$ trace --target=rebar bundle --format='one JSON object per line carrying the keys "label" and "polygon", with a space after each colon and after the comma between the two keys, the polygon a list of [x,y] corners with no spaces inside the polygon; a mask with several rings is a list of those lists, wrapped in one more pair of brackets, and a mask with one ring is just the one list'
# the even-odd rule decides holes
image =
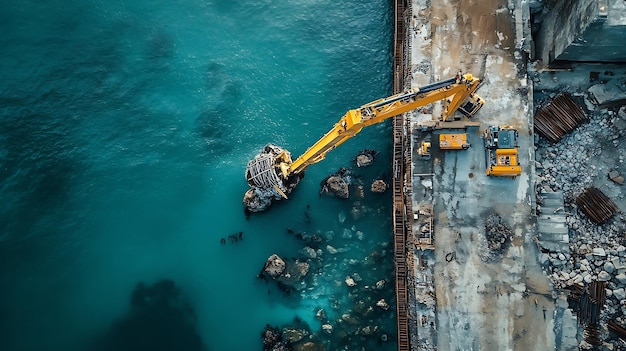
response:
{"label": "rebar bundle", "polygon": [[588,187],[575,199],[575,202],[587,216],[589,216],[595,223],[599,224],[610,218],[618,209],[614,202],[598,189],[594,187]]}
{"label": "rebar bundle", "polygon": [[554,143],[556,143],[565,135],[587,120],[587,116],[581,106],[576,103],[569,94],[565,93],[556,97],[548,104],[540,108],[535,115],[534,120],[534,129],[542,136]]}

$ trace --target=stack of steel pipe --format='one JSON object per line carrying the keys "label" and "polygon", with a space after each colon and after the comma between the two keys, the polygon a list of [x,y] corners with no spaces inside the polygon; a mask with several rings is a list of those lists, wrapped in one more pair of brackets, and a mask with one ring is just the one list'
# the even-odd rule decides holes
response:
{"label": "stack of steel pipe", "polygon": [[619,324],[613,320],[611,320],[607,322],[608,329],[613,332],[617,334],[620,338],[625,339],[626,339],[626,328],[623,327]]}
{"label": "stack of steel pipe", "polygon": [[539,108],[534,118],[534,129],[542,136],[554,143],[556,143],[565,135],[587,120],[587,116],[581,106],[576,103],[569,94],[565,93],[558,96],[545,106]]}
{"label": "stack of steel pipe", "polygon": [[598,189],[594,187],[588,187],[575,199],[575,202],[587,216],[591,218],[595,223],[599,224],[610,218],[618,209],[614,202]]}

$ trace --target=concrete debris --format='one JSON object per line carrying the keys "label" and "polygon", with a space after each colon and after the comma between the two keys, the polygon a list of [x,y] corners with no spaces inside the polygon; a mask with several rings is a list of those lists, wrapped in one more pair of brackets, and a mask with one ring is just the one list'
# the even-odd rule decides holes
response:
{"label": "concrete debris", "polygon": [[611,169],[608,174],[608,178],[614,182],[618,184],[623,185],[624,183],[624,177],[621,173],[614,169]]}
{"label": "concrete debris", "polygon": [[623,91],[617,85],[613,84],[597,84],[589,87],[588,92],[592,95],[599,107],[606,107],[624,105],[626,102],[626,97]]}
{"label": "concrete debris", "polygon": [[485,233],[490,253],[482,257],[487,261],[496,260],[504,254],[510,245],[513,233],[510,227],[504,222],[500,216],[496,214],[492,214],[485,220]]}

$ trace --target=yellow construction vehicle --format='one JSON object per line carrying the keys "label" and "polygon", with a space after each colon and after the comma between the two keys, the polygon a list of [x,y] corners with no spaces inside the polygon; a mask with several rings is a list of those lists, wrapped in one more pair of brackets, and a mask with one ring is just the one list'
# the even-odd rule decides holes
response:
{"label": "yellow construction vehicle", "polygon": [[439,139],[439,148],[442,150],[464,150],[469,149],[470,145],[467,141],[467,134],[463,133],[464,134],[440,134]]}
{"label": "yellow construction vehicle", "polygon": [[271,198],[277,199],[286,198],[301,178],[305,169],[310,165],[324,159],[327,153],[361,131],[364,127],[382,122],[387,119],[426,105],[443,100],[443,106],[441,118],[437,121],[434,128],[444,128],[446,123],[454,123],[455,114],[457,110],[467,117],[471,117],[481,108],[484,103],[483,99],[474,92],[479,88],[480,80],[470,74],[465,74],[431,84],[422,87],[368,103],[356,109],[350,110],[320,139],[293,162],[288,151],[271,144],[266,145],[262,152],[249,162],[245,173],[247,182],[251,187],[243,198],[247,208],[252,211],[265,209],[271,202]]}
{"label": "yellow construction vehicle", "polygon": [[484,132],[485,151],[486,163],[486,174],[490,176],[504,176],[514,178],[522,173],[522,169],[518,160],[518,131],[512,127],[508,126],[489,126]]}

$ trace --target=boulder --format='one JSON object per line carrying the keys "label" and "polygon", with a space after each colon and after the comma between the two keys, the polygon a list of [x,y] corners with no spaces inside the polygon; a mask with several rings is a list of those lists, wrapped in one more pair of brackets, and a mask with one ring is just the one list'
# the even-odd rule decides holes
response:
{"label": "boulder", "polygon": [[272,254],[267,260],[264,267],[264,272],[271,276],[273,278],[280,276],[284,271],[286,267],[286,264],[282,258],[275,254]]}
{"label": "boulder", "polygon": [[356,159],[357,168],[358,167],[364,167],[369,165],[373,163],[373,157],[372,157],[368,155],[358,155]]}
{"label": "boulder", "polygon": [[363,167],[371,165],[375,159],[375,157],[378,152],[374,150],[370,150],[367,149],[360,151],[356,158],[356,163],[357,167]]}
{"label": "boulder", "polygon": [[618,288],[620,289],[613,290],[613,294],[617,300],[621,301],[622,300],[626,299],[626,291],[623,289],[625,288]]}
{"label": "boulder", "polygon": [[612,273],[615,271],[615,267],[612,262],[609,261],[604,264],[604,271],[605,271],[611,274]]}
{"label": "boulder", "polygon": [[334,175],[327,178],[322,187],[322,192],[329,195],[333,195],[342,198],[347,199],[349,196],[349,190],[348,185],[343,178],[336,175]]}
{"label": "boulder", "polygon": [[607,281],[611,280],[611,275],[607,272],[605,271],[601,271],[598,275],[598,276],[597,280],[602,282],[603,281]]}
{"label": "boulder", "polygon": [[604,257],[606,256],[605,250],[604,249],[600,247],[597,247],[593,249],[592,254],[597,256]]}
{"label": "boulder", "polygon": [[385,192],[387,188],[387,184],[382,180],[378,179],[373,182],[371,186],[371,191],[377,193],[381,193]]}
{"label": "boulder", "polygon": [[622,273],[621,273],[616,276],[615,277],[615,278],[620,284],[625,285],[626,285],[626,274]]}
{"label": "boulder", "polygon": [[328,324],[324,324],[320,327],[322,327],[322,330],[329,334],[331,334],[333,329],[332,325]]}

